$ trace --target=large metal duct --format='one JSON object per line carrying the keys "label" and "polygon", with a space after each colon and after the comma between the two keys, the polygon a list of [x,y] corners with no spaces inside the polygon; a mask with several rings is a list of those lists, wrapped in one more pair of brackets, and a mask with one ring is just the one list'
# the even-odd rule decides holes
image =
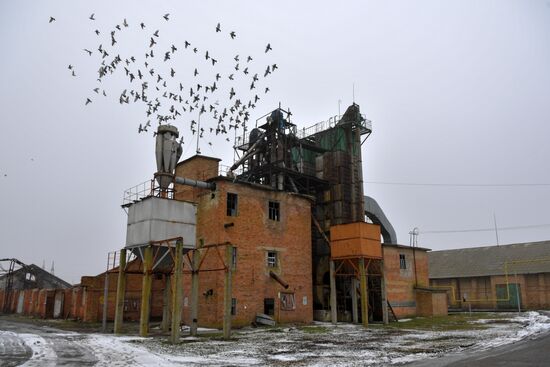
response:
{"label": "large metal duct", "polygon": [[365,214],[374,224],[378,224],[381,228],[381,232],[383,239],[383,243],[393,244],[397,244],[397,239],[395,231],[393,227],[385,215],[378,203],[372,198],[368,196],[364,196],[364,208]]}
{"label": "large metal duct", "polygon": [[166,190],[173,180],[174,171],[177,163],[182,153],[182,148],[180,143],[176,141],[176,140],[179,135],[178,129],[174,126],[166,124],[167,125],[159,125],[156,138],[156,147],[157,177],[156,177],[161,189]]}

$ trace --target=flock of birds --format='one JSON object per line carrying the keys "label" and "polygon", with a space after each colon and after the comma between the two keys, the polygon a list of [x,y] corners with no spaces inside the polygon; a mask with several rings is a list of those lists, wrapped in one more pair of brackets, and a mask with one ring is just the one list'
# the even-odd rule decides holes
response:
{"label": "flock of birds", "polygon": [[[275,62],[259,67],[255,64],[253,55],[233,55],[223,61],[230,61],[232,66],[231,71],[224,74],[218,68],[220,59],[207,49],[203,49],[187,40],[181,45],[172,44],[168,49],[161,49],[159,42],[161,35],[159,29],[148,33],[149,27],[142,22],[133,26],[146,35],[145,53],[122,56],[117,45],[120,34],[133,27],[125,19],[120,23],[108,31],[108,42],[100,43],[95,48],[83,48],[85,55],[96,58],[98,62],[96,85],[91,90],[92,94],[87,97],[84,104],[89,105],[98,97],[112,95],[102,87],[106,79],[115,74],[122,74],[128,85],[115,95],[120,104],[141,103],[145,105],[145,119],[137,128],[139,133],[147,132],[151,126],[151,121],[155,121],[159,124],[172,123],[180,119],[186,121],[191,132],[198,139],[207,134],[228,134],[233,128],[236,138],[238,129],[245,126],[258,102],[270,89],[265,83],[268,77],[279,68]],[[201,63],[186,71],[178,69],[174,60],[179,53],[191,53],[197,56],[202,54],[204,58]],[[77,77],[76,67],[71,64],[67,67],[71,76]],[[213,29],[215,33],[223,36],[222,26],[219,22]],[[234,30],[226,34],[228,41],[234,40],[238,36]],[[273,50],[268,42],[264,49],[260,51],[266,54]],[[99,37],[104,33],[101,29],[95,29],[94,33]],[[91,14],[87,20],[93,23],[96,19],[95,14]],[[170,21],[170,13],[162,16],[165,22]],[[50,17],[49,23],[57,22],[54,17]]]}

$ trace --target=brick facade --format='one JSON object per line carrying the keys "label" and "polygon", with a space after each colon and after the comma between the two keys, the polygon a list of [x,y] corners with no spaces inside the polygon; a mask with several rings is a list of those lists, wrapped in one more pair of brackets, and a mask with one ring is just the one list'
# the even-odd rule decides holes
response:
{"label": "brick facade", "polygon": [[386,282],[387,299],[398,317],[405,317],[417,315],[417,296],[415,287],[426,287],[429,285],[428,272],[428,263],[427,250],[422,248],[414,248],[407,246],[383,244],[384,270]]}

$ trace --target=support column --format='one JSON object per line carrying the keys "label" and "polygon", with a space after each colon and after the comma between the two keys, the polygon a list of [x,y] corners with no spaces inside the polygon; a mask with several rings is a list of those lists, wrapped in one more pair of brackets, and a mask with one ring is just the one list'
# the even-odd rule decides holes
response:
{"label": "support column", "polygon": [[225,262],[226,266],[226,270],[224,286],[224,302],[223,325],[223,335],[224,339],[229,339],[231,336],[231,320],[232,316],[231,314],[232,292],[232,271],[231,267],[232,261],[232,256],[233,246],[226,246]]}
{"label": "support column", "polygon": [[360,287],[361,309],[362,325],[366,327],[368,326],[368,296],[367,279],[366,275],[365,262],[364,258],[360,258],[359,261],[360,283]]}
{"label": "support column", "polygon": [[351,289],[352,309],[352,319],[353,323],[357,324],[358,323],[358,319],[357,294],[357,285],[358,281],[354,276],[351,280]]}
{"label": "support column", "polygon": [[144,271],[142,286],[141,304],[140,325],[140,336],[145,337],[148,335],[149,326],[150,306],[150,302],[152,279],[152,264],[153,250],[152,246],[147,246],[144,251],[143,268],[143,273]]}
{"label": "support column", "polygon": [[178,342],[180,337],[180,328],[182,308],[182,293],[183,291],[181,282],[182,278],[183,258],[183,243],[179,240],[176,245],[175,253],[174,276],[172,288],[172,309],[171,332],[170,342],[174,344]]}
{"label": "support column", "polygon": [[386,285],[384,266],[384,262],[382,259],[380,263],[381,277],[381,295],[382,309],[383,321],[384,325],[389,323],[388,308],[387,302]]}
{"label": "support column", "polygon": [[198,322],[198,311],[199,289],[199,274],[198,270],[200,262],[200,253],[198,249],[193,251],[193,270],[191,280],[191,310],[190,314],[191,318],[190,334],[193,336],[197,336]]}
{"label": "support column", "polygon": [[329,264],[330,268],[330,300],[331,316],[331,320],[332,324],[336,324],[337,322],[337,305],[336,294],[337,294],[336,290],[335,271],[335,265],[333,260],[331,259]]}
{"label": "support column", "polygon": [[123,319],[124,303],[125,296],[126,274],[125,270],[126,266],[126,249],[122,249],[120,252],[119,266],[119,270],[117,286],[116,303],[115,308],[114,331],[115,334],[120,334],[122,330]]}
{"label": "support column", "polygon": [[171,306],[171,278],[170,274],[165,274],[165,287],[163,295],[163,303],[162,326],[162,330],[165,332],[169,331],[171,322]]}

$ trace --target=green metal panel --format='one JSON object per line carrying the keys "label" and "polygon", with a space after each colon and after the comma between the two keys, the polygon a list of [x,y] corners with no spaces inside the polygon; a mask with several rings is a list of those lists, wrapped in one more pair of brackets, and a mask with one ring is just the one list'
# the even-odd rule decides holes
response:
{"label": "green metal panel", "polygon": [[521,297],[520,284],[510,283],[508,286],[508,292],[505,284],[497,284],[496,287],[497,305],[497,309],[518,309],[518,297],[521,303]]}

